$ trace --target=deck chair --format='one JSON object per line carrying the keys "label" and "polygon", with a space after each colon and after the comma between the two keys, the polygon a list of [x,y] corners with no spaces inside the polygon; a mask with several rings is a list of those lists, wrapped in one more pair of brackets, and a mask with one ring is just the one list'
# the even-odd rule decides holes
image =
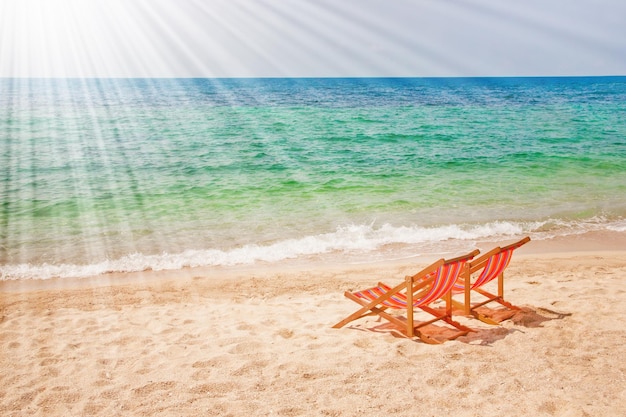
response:
{"label": "deck chair", "polygon": [[[475,259],[468,263],[468,267],[460,276],[458,280],[452,288],[452,294],[464,294],[464,298],[463,302],[453,299],[452,303],[455,308],[462,310],[465,316],[473,316],[482,321],[491,324],[497,324],[501,321],[512,316],[511,314],[498,320],[491,318],[479,313],[476,309],[492,302],[496,302],[510,310],[518,311],[521,309],[504,300],[504,271],[510,263],[514,250],[520,247],[531,240],[528,236],[518,241],[503,247],[497,247]],[[481,287],[497,278],[497,295],[490,293]],[[471,295],[472,291],[483,296],[482,301],[471,304]],[[475,275],[476,278],[472,280]]]}
{"label": "deck chair", "polygon": [[[375,287],[355,292],[346,291],[343,295],[362,306],[361,308],[333,326],[333,328],[340,328],[350,322],[369,315],[378,315],[396,326],[403,336],[410,338],[418,337],[426,343],[440,343],[442,342],[425,334],[420,329],[441,319],[459,331],[445,339],[450,340],[466,334],[473,330],[452,320],[451,289],[461,274],[467,267],[468,261],[478,254],[479,250],[475,250],[461,257],[448,260],[440,259],[412,276],[407,276],[403,282],[392,288],[384,283],[380,283]],[[414,308],[418,308],[435,317],[431,320],[420,322],[414,322]],[[444,312],[433,309],[428,305],[442,297],[446,300],[446,307]],[[393,309],[404,312],[405,316],[391,314],[387,309]]]}

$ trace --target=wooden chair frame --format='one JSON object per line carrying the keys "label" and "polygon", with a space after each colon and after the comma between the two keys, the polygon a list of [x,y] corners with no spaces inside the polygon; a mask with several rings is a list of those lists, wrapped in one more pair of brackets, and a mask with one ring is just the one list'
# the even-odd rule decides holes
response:
{"label": "wooden chair frame", "polygon": [[[378,315],[397,326],[404,336],[410,338],[418,337],[426,343],[442,343],[424,334],[420,329],[429,324],[442,320],[458,330],[453,336],[445,340],[450,340],[469,333],[471,329],[457,322],[452,319],[452,306],[451,289],[458,278],[468,267],[468,261],[478,254],[478,249],[467,254],[450,260],[440,259],[423,269],[415,275],[407,276],[403,282],[392,288],[383,283],[379,283],[377,287],[354,293],[347,291],[343,295],[362,306],[361,308],[333,326],[333,328],[340,328],[350,322],[369,315]],[[419,308],[433,316],[432,320],[416,323],[414,319],[414,308]],[[428,305],[442,297],[447,304],[443,313],[432,308]],[[400,308],[403,303],[406,317],[396,316],[387,312],[387,308]],[[375,291],[381,295],[369,298],[363,298],[362,293]],[[444,272],[448,275],[438,281],[439,274]]]}
{"label": "wooden chair frame", "polygon": [[[464,298],[462,303],[453,299],[452,304],[457,308],[463,311],[464,316],[472,316],[484,322],[491,324],[498,324],[500,323],[477,312],[476,309],[492,302],[496,302],[511,310],[520,310],[520,308],[512,304],[504,299],[504,272],[508,266],[512,257],[513,251],[530,241],[530,237],[526,237],[518,241],[503,247],[497,247],[475,259],[469,262],[468,267],[460,277],[458,282],[452,289],[452,295],[463,293]],[[485,269],[490,267],[490,261],[496,256],[504,253],[511,251],[505,264],[501,265],[497,274],[495,272],[489,276],[489,272]],[[481,287],[497,278],[497,294],[490,293]],[[471,305],[471,294],[472,290],[486,298],[485,300]],[[485,279],[472,281],[472,276],[483,277],[483,273],[486,275]]]}

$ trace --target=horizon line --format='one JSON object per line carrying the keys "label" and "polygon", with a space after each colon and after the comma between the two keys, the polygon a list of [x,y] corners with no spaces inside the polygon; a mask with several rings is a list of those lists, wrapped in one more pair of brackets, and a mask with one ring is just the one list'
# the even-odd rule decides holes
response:
{"label": "horizon line", "polygon": [[60,77],[36,76],[32,77],[24,76],[0,76],[0,80],[13,80],[18,79],[31,80],[35,79],[40,80],[88,80],[92,79],[129,80],[133,79],[178,80],[207,79],[225,80],[228,79],[483,79],[506,78],[615,78],[626,77],[626,74],[613,74],[601,75],[596,74],[592,75],[505,75],[443,76],[223,76],[219,77],[213,76],[169,76],[153,77],[131,76],[90,76],[84,77],[76,76]]}

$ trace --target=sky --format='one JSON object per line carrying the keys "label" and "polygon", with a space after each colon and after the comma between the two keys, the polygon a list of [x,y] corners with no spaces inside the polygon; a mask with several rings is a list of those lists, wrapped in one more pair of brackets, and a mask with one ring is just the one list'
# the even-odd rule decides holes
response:
{"label": "sky", "polygon": [[0,77],[374,77],[626,75],[626,0],[233,0],[0,0]]}

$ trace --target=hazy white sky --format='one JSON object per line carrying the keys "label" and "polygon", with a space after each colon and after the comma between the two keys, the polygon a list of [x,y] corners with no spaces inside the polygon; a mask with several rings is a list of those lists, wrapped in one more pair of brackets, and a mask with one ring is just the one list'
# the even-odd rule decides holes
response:
{"label": "hazy white sky", "polygon": [[266,77],[461,76],[571,75],[626,75],[626,0],[244,0],[0,0],[0,77]]}

